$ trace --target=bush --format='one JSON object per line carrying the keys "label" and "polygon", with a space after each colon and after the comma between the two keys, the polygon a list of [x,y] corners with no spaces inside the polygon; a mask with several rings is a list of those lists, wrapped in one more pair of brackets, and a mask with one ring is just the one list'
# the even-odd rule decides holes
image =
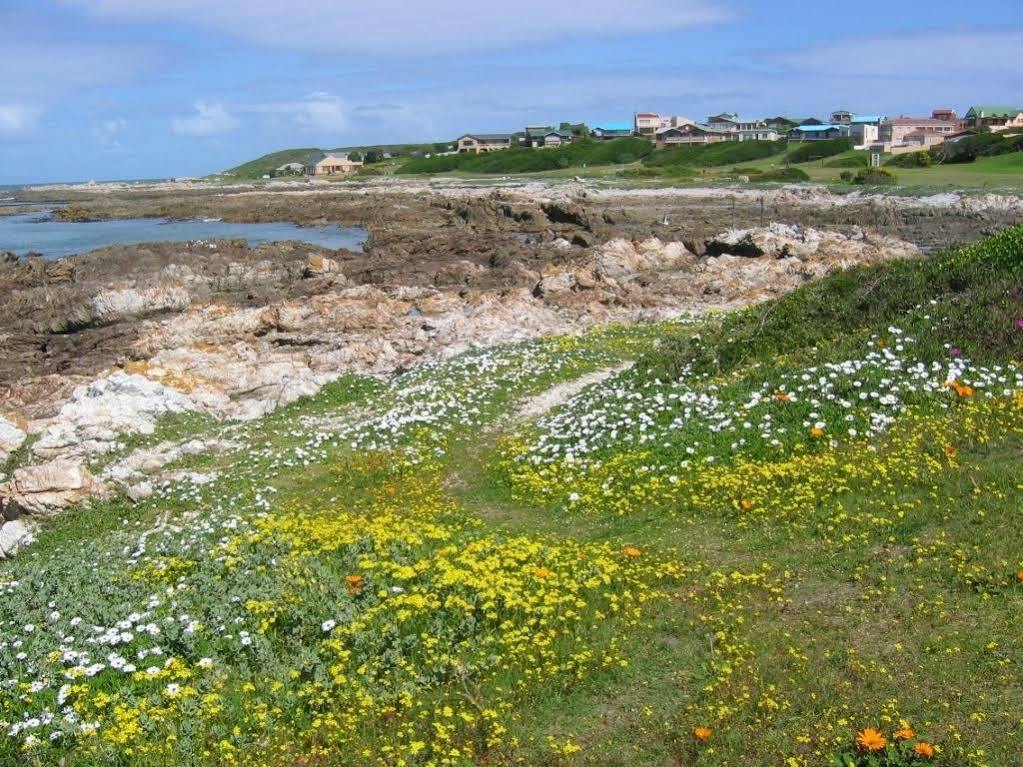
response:
{"label": "bush", "polygon": [[1023,134],[1008,136],[1001,133],[983,133],[954,142],[947,142],[931,150],[935,161],[947,163],[958,163],[971,162],[979,157],[1000,155],[1019,151],[1023,151]]}
{"label": "bush", "polygon": [[845,170],[840,173],[840,179],[845,182],[852,183],[855,175],[851,170]]}
{"label": "bush", "polygon": [[929,151],[915,152],[897,155],[890,158],[885,164],[886,166],[907,168],[924,167],[928,167],[932,165],[932,157]]}
{"label": "bush", "polygon": [[650,166],[675,166],[708,167],[724,165],[732,165],[773,156],[784,150],[785,145],[784,141],[751,141],[735,142],[728,141],[702,145],[660,150],[651,153],[644,160],[644,164]]}
{"label": "bush", "polygon": [[763,169],[752,167],[736,167],[731,169],[730,173],[737,175],[757,176],[764,173]]}
{"label": "bush", "polygon": [[853,183],[863,185],[889,185],[897,183],[897,177],[894,172],[884,168],[865,168],[856,173],[853,179]]}
{"label": "bush", "polygon": [[522,173],[546,171],[576,167],[621,164],[628,164],[651,153],[654,149],[653,144],[642,138],[623,138],[609,141],[580,140],[563,147],[542,150],[515,147],[486,154],[461,154],[411,160],[400,167],[397,172],[403,174],[427,174],[460,171],[479,173]]}
{"label": "bush", "polygon": [[765,172],[753,179],[757,182],[802,182],[810,180],[810,176],[801,169],[791,167]]}
{"label": "bush", "polygon": [[835,156],[851,150],[853,146],[852,140],[846,136],[833,139],[803,143],[788,153],[788,161],[792,163],[803,163]]}
{"label": "bush", "polygon": [[867,167],[869,163],[869,153],[864,151],[858,151],[846,156],[837,157],[824,163],[824,167],[829,168],[858,168]]}
{"label": "bush", "polygon": [[[947,340],[954,339],[966,355],[975,360],[1023,358],[1023,333],[1014,326],[1023,298],[1020,279],[1023,274],[1023,224],[961,249],[923,259],[910,259],[848,269],[801,288],[781,298],[725,316],[720,327],[696,337],[686,331],[668,340],[641,363],[656,375],[671,376],[690,366],[695,373],[725,374],[749,362],[764,362],[827,342],[845,339],[856,346],[855,329],[897,323],[908,330],[913,327],[913,316],[918,316],[922,328],[916,342],[921,359],[947,359]],[[938,327],[925,316],[931,313],[946,318]]]}

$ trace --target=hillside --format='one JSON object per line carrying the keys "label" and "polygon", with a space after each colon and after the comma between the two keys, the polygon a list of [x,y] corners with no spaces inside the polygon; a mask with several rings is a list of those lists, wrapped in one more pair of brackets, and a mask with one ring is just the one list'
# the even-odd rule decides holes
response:
{"label": "hillside", "polygon": [[231,424],[180,412],[92,461],[95,472],[140,450],[151,460],[170,444],[208,446],[178,453],[165,468],[175,473],[137,504],[117,495],[49,522],[32,548],[0,567],[7,689],[0,699],[0,759],[17,765],[471,765],[795,767],[976,767],[1014,764],[1023,734],[1023,646],[1017,623],[1023,600],[1023,538],[1015,534],[1023,496],[1018,468],[1023,442],[1023,226],[962,249],[846,270],[745,310],[646,324],[616,323],[577,334],[478,348],[426,362],[386,379],[351,374],[262,418]]}

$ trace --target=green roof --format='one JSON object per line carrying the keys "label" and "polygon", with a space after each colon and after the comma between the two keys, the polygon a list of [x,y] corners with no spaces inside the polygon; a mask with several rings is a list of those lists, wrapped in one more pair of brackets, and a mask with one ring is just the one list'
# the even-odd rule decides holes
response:
{"label": "green roof", "polygon": [[1005,118],[1014,117],[1021,112],[1023,108],[1000,105],[979,105],[975,106],[971,106],[965,118]]}
{"label": "green roof", "polygon": [[539,128],[531,128],[526,131],[526,135],[531,138],[540,138],[554,131],[553,126],[546,126]]}

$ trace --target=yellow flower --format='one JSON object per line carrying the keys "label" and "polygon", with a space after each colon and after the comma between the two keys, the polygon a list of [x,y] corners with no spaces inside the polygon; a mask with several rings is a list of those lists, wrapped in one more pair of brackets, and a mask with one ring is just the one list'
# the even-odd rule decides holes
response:
{"label": "yellow flower", "polygon": [[944,448],[944,455],[950,459],[956,457],[958,453],[957,449],[953,445],[949,445]]}
{"label": "yellow flower", "polygon": [[883,749],[887,746],[887,740],[883,734],[878,730],[872,727],[866,727],[857,734],[856,743],[863,749],[869,751],[879,751]]}
{"label": "yellow flower", "polygon": [[694,736],[699,742],[704,743],[708,742],[712,735],[712,729],[705,726],[699,726],[694,728],[693,732]]}
{"label": "yellow flower", "polygon": [[544,579],[551,577],[554,573],[550,569],[544,566],[541,566],[534,569],[534,574],[537,578]]}
{"label": "yellow flower", "polygon": [[903,724],[899,730],[894,733],[895,737],[901,740],[910,740],[915,737],[916,734],[912,727],[907,724]]}
{"label": "yellow flower", "polygon": [[624,553],[629,557],[633,558],[640,557],[642,553],[638,548],[630,546],[624,547]]}
{"label": "yellow flower", "polygon": [[824,435],[824,430],[819,427],[813,427],[810,431],[811,436],[816,437],[820,437]]}
{"label": "yellow flower", "polygon": [[919,756],[927,758],[933,757],[935,754],[935,749],[933,745],[927,742],[921,741],[914,745],[914,752]]}

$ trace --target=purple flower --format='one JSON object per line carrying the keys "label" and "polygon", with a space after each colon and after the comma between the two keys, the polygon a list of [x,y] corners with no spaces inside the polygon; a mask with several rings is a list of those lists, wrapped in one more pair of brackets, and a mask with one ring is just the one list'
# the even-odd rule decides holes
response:
{"label": "purple flower", "polygon": [[953,357],[957,357],[962,355],[962,351],[958,348],[953,348],[949,350],[949,355]]}
{"label": "purple flower", "polygon": [[1023,329],[1023,320],[1020,320],[1016,321],[1015,326],[1018,329]]}

